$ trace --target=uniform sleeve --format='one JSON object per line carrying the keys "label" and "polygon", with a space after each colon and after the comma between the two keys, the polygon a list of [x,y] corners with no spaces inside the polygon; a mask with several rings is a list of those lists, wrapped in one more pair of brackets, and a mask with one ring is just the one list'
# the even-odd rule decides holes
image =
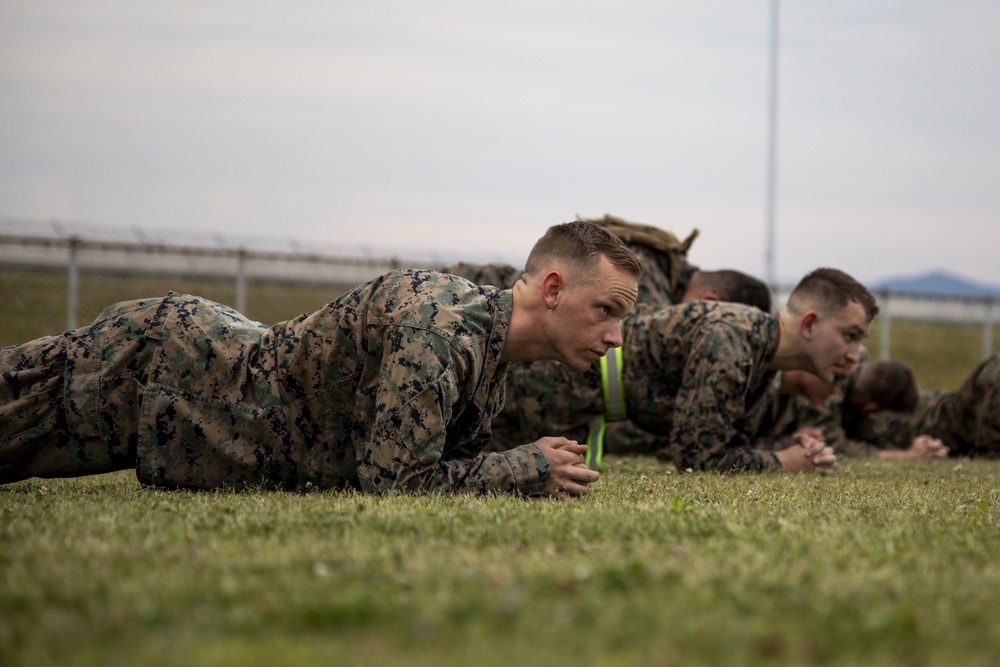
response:
{"label": "uniform sleeve", "polygon": [[792,399],[780,394],[781,377],[779,373],[768,388],[758,408],[756,419],[752,420],[751,436],[754,449],[777,451],[787,448],[791,441],[791,435],[796,425]]}
{"label": "uniform sleeve", "polygon": [[692,352],[686,363],[675,404],[673,426],[665,453],[682,470],[716,470],[722,472],[781,470],[775,453],[754,448],[747,434],[739,431],[735,425],[744,415],[752,368],[751,355],[746,341],[727,327],[713,327],[704,331],[693,341]]}
{"label": "uniform sleeve", "polygon": [[871,413],[865,416],[858,428],[861,440],[855,441],[864,445],[864,450],[857,452],[861,455],[873,455],[880,450],[887,449],[907,449],[915,436],[920,434],[916,432],[916,414],[885,410]]}
{"label": "uniform sleeve", "polygon": [[855,457],[872,456],[880,449],[871,443],[849,437],[844,426],[842,417],[843,411],[843,397],[842,392],[838,392],[818,406],[811,405],[804,397],[797,398],[797,417],[796,421],[798,427],[815,427],[822,431],[827,446],[831,447],[837,455]]}
{"label": "uniform sleeve", "polygon": [[371,427],[367,438],[358,441],[358,474],[362,490],[375,493],[397,490],[436,492],[465,492],[481,494],[497,491],[539,494],[550,473],[549,465],[537,445],[526,445],[507,452],[484,454],[480,451],[489,439],[488,416],[478,417],[476,408],[470,406],[470,395],[479,382],[483,367],[474,350],[456,350],[447,338],[426,330],[407,327],[395,327],[388,333],[378,377],[373,414],[364,417]]}
{"label": "uniform sleeve", "polygon": [[788,448],[792,443],[792,436],[789,434],[780,434],[776,435],[772,434],[757,434],[753,440],[753,447],[757,449],[775,452]]}

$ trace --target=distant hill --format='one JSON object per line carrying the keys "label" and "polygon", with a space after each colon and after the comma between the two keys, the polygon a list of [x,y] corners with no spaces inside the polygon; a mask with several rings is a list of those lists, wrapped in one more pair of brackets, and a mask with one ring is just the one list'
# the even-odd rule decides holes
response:
{"label": "distant hill", "polygon": [[887,290],[897,292],[967,297],[981,297],[989,295],[1000,298],[1000,286],[990,286],[977,283],[957,275],[943,271],[936,271],[912,277],[896,277],[887,279],[868,287],[873,291]]}

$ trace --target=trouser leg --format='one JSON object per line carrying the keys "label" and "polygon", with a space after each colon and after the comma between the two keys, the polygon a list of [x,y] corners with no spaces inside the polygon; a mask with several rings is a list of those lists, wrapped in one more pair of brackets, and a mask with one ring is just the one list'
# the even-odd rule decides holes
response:
{"label": "trouser leg", "polygon": [[134,467],[141,386],[154,343],[143,335],[162,298],[117,304],[105,310],[92,325],[77,330],[43,338],[24,344],[0,349],[0,484],[34,477],[66,477],[101,473]]}
{"label": "trouser leg", "polygon": [[939,397],[924,418],[921,431],[940,438],[950,449],[950,455],[991,458],[1000,458],[1000,358],[994,356],[981,363],[959,389]]}
{"label": "trouser leg", "polygon": [[67,342],[71,332],[35,339],[25,344],[0,349],[0,483],[12,482],[34,476],[49,468],[58,469],[67,467],[52,459],[71,458],[70,452],[63,450],[67,439],[64,403],[64,395]]}
{"label": "trouser leg", "polygon": [[975,401],[973,417],[975,421],[973,449],[974,455],[989,458],[1000,458],[1000,357],[992,356],[980,365],[973,379],[975,390],[973,400]]}

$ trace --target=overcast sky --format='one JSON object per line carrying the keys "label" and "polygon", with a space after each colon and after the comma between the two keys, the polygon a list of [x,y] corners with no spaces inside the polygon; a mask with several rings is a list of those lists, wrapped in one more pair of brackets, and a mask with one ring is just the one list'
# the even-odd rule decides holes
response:
{"label": "overcast sky", "polygon": [[[607,213],[687,234],[693,227],[702,230],[689,257],[704,268],[738,268],[765,278],[769,0],[604,0],[478,2],[474,0],[240,1],[0,0],[0,215],[146,228],[288,238],[381,254],[407,249],[437,258],[522,263],[532,243],[550,224]],[[841,267],[866,282],[943,268],[983,283],[1000,284],[1000,3],[995,0],[788,0],[781,2],[775,275],[789,283],[817,265]]]}

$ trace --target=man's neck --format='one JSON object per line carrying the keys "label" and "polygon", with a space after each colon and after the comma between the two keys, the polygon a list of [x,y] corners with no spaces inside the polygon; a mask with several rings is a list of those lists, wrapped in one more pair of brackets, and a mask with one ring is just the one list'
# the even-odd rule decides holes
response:
{"label": "man's neck", "polygon": [[775,371],[798,370],[802,369],[802,354],[799,348],[799,340],[796,334],[797,326],[797,320],[788,312],[787,308],[782,308],[777,315],[779,327],[777,351],[768,368]]}
{"label": "man's neck", "polygon": [[512,298],[513,302],[510,325],[501,356],[501,362],[532,361],[551,357],[552,351],[544,336],[540,336],[541,323],[538,311],[538,305],[530,297],[523,277],[515,283],[512,289]]}

